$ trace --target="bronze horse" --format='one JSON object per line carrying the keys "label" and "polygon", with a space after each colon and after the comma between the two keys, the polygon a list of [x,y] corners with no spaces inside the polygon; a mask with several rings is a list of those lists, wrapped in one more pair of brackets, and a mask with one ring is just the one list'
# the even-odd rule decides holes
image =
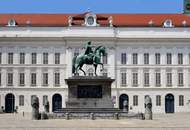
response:
{"label": "bronze horse", "polygon": [[106,49],[105,46],[99,46],[95,48],[95,50],[92,55],[81,54],[77,56],[74,57],[72,61],[72,74],[73,72],[75,76],[78,72],[78,67],[84,74],[85,75],[86,75],[85,71],[82,68],[84,64],[92,65],[92,63],[95,69],[95,75],[97,76],[96,72],[98,64],[102,65],[102,69],[100,70],[103,70],[104,66],[103,68],[103,63],[101,63],[101,58],[102,54],[104,57],[106,53]]}

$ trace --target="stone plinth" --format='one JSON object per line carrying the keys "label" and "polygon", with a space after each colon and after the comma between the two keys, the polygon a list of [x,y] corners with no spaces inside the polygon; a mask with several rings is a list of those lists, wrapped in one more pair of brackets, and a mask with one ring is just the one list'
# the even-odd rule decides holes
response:
{"label": "stone plinth", "polygon": [[104,76],[74,76],[64,80],[68,85],[68,100],[66,103],[66,107],[69,108],[113,108],[112,102],[111,99],[111,83],[115,80]]}

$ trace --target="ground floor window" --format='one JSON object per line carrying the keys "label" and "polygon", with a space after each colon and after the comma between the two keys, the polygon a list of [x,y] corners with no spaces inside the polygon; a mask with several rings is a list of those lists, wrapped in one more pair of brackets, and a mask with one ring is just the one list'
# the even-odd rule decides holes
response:
{"label": "ground floor window", "polygon": [[20,95],[19,98],[19,106],[24,106],[24,95]]}
{"label": "ground floor window", "polygon": [[156,106],[161,106],[161,97],[162,96],[158,95],[156,97]]}
{"label": "ground floor window", "polygon": [[49,96],[45,95],[43,97],[43,105],[45,105],[45,103],[48,99],[48,97]]}
{"label": "ground floor window", "polygon": [[138,106],[138,97],[139,96],[135,95],[133,97],[133,106]]}
{"label": "ground floor window", "polygon": [[179,95],[179,106],[184,106],[184,96],[183,95]]}

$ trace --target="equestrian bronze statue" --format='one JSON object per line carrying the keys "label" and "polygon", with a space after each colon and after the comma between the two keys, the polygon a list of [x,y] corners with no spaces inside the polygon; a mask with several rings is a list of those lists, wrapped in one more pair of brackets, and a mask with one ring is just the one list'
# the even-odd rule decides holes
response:
{"label": "equestrian bronze statue", "polygon": [[102,70],[104,69],[103,63],[101,63],[101,57],[106,55],[106,50],[105,46],[103,46],[101,45],[96,47],[94,51],[93,50],[91,45],[91,41],[90,40],[87,44],[86,42],[85,48],[85,52],[74,57],[72,61],[73,65],[72,66],[72,72],[74,75],[78,74],[78,69],[82,71],[84,74],[85,75],[86,75],[85,71],[82,68],[84,64],[91,65],[93,65],[95,69],[95,72],[94,72],[97,77],[96,70],[99,63],[102,67],[101,71]]}

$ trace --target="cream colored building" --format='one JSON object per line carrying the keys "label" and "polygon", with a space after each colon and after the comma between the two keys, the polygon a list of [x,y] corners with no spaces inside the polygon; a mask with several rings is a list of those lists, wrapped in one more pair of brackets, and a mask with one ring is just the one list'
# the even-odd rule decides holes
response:
{"label": "cream colored building", "polygon": [[[90,40],[94,46],[102,44],[107,47],[107,56],[102,59],[106,69],[100,73],[100,65],[98,68],[98,75],[106,75],[116,80],[112,85],[112,97],[114,107],[122,108],[122,104],[123,100],[128,100],[129,112],[144,112],[144,99],[147,94],[152,98],[153,106],[153,113],[189,112],[190,110],[190,17],[182,14],[173,14],[169,15],[159,14],[155,15],[141,14],[137,15],[117,14],[96,14],[89,12],[90,13],[72,15],[68,14],[50,15],[43,14],[39,15],[31,14],[19,14],[15,15],[1,14],[0,17],[0,106],[7,112],[13,112],[14,108],[19,112],[31,112],[31,98],[35,95],[39,98],[40,104],[40,111],[43,111],[43,100],[48,99],[50,103],[50,110],[51,112],[58,108],[64,107],[67,100],[67,86],[64,79],[72,76],[72,59],[74,55],[84,52],[84,44]],[[83,66],[89,75],[93,75],[93,66]]]}

